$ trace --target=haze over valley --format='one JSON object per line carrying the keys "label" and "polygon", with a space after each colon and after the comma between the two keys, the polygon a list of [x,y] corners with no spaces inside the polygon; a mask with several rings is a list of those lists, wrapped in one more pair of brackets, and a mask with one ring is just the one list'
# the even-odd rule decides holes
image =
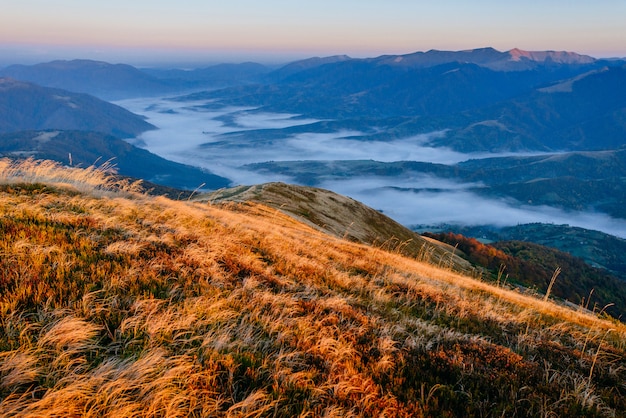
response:
{"label": "haze over valley", "polygon": [[[326,188],[358,199],[408,226],[448,224],[511,226],[535,222],[571,225],[626,237],[623,189],[623,148],[626,129],[620,115],[626,107],[618,92],[623,90],[626,69],[623,61],[604,61],[573,53],[511,51],[502,52],[486,48],[468,51],[437,51],[364,59],[341,56],[303,60],[274,69],[261,66],[230,66],[224,73],[239,70],[240,81],[222,79],[222,84],[190,94],[120,100],[115,103],[143,117],[159,129],[147,131],[129,141],[167,159],[203,168],[230,180],[234,184],[253,184],[276,181]],[[177,78],[199,84],[202,72],[216,78],[217,66],[200,71],[152,72],[162,84],[175,73]],[[594,166],[600,167],[592,173],[587,171]]]}
{"label": "haze over valley", "polygon": [[[233,184],[254,184],[278,181],[326,188],[361,201],[406,225],[436,225],[444,223],[467,225],[491,224],[505,226],[536,222],[572,225],[626,237],[626,221],[597,211],[552,207],[547,204],[534,205],[505,196],[482,196],[473,190],[485,185],[479,180],[470,182],[416,169],[395,170],[369,169],[364,172],[353,166],[360,161],[361,169],[368,163],[421,162],[452,166],[467,160],[514,156],[549,155],[544,152],[486,152],[464,153],[447,147],[430,145],[433,138],[445,138],[445,130],[394,139],[384,140],[377,127],[367,127],[369,132],[376,130],[379,139],[363,140],[364,132],[353,130],[318,129],[319,120],[296,114],[260,112],[253,108],[206,108],[207,101],[193,101],[149,98],[121,101],[116,103],[137,114],[143,115],[159,129],[145,132],[131,142],[167,159],[207,169],[220,176],[230,179]],[[271,130],[280,137],[264,139],[258,130]]]}
{"label": "haze over valley", "polygon": [[[89,130],[113,135],[179,165],[143,178],[170,186],[209,190],[230,185],[247,185],[278,181],[325,188],[361,201],[409,227],[436,227],[441,224],[464,226],[491,225],[499,227],[533,223],[567,224],[626,237],[625,157],[626,61],[599,59],[573,52],[478,49],[461,51],[431,51],[357,59],[344,55],[307,59],[276,66],[251,63],[217,65],[194,69],[139,69],[132,66],[85,60],[61,61],[31,65],[12,65],[0,70],[6,108],[16,112],[37,94],[42,105],[31,119],[6,112],[0,126],[3,131],[58,129]],[[5,152],[66,159],[60,146],[54,151],[27,149],[14,145],[5,147]],[[132,175],[141,171],[123,171],[132,166],[120,160],[121,174]],[[21,135],[35,141],[40,133]],[[108,150],[102,157],[116,156]]]}

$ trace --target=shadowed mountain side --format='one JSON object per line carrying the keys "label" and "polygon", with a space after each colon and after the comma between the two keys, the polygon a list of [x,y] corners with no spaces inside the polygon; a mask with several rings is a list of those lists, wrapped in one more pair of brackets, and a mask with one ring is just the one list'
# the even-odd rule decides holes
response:
{"label": "shadowed mountain side", "polygon": [[477,109],[523,94],[535,88],[579,73],[568,68],[565,73],[539,72],[498,72],[473,64],[450,62],[433,67],[419,68],[409,68],[378,64],[363,60],[347,60],[319,66],[298,72],[278,81],[230,88],[189,95],[186,99],[192,100],[201,99],[214,100],[214,105],[227,106],[258,106],[267,111],[298,113],[317,118],[345,118],[354,117],[387,118],[401,116],[426,116],[447,117],[452,114]]}
{"label": "shadowed mountain side", "polygon": [[[599,61],[568,53],[511,51],[507,53],[477,50],[454,53],[437,52],[369,59],[350,59],[346,57],[333,57],[301,63],[302,71],[294,72],[299,63],[293,63],[286,67],[286,75],[281,78],[279,69],[275,80],[269,77],[262,83],[194,93],[179,100],[207,100],[211,107],[244,106],[258,108],[257,112],[282,112],[300,114],[306,117],[344,121],[364,118],[377,121],[379,130],[363,134],[363,140],[409,137],[421,133],[446,130],[447,134],[433,140],[430,145],[452,148],[461,152],[508,151],[564,151],[613,149],[623,145],[626,132],[626,69],[623,62]],[[496,70],[503,63],[522,66],[516,71]],[[501,57],[492,62],[491,54]],[[500,63],[493,67],[484,62]],[[274,136],[278,132],[264,132]]]}
{"label": "shadowed mountain side", "polygon": [[159,185],[192,190],[201,186],[205,189],[216,189],[230,185],[229,180],[198,168],[170,161],[109,135],[94,132],[72,131],[27,131],[0,135],[0,155],[22,158],[50,159],[64,164],[85,167],[109,161],[117,170],[118,174],[145,180]]}
{"label": "shadowed mountain side", "polygon": [[93,131],[112,135],[122,138],[133,137],[147,130],[157,129],[142,117],[132,113],[123,108],[86,94],[80,94],[58,89],[43,87],[37,85],[8,78],[0,78],[0,132],[12,132],[28,130],[44,130],[51,129]]}
{"label": "shadowed mountain side", "polygon": [[461,151],[538,150],[552,151],[599,150],[614,149],[624,145],[626,136],[626,66],[619,67],[606,67],[555,83],[500,103],[467,112],[458,120],[464,124],[451,130],[446,138],[433,140],[433,145],[448,146]]}
{"label": "shadowed mountain side", "polygon": [[317,229],[334,236],[394,251],[420,259],[426,260],[450,267],[457,271],[474,274],[474,268],[466,261],[454,254],[454,248],[439,242],[427,239],[405,227],[379,212],[355,200],[324,189],[280,183],[268,183],[259,185],[235,187],[197,196],[194,200],[214,203],[229,202],[244,202],[248,201],[266,204],[288,214],[296,219]]}
{"label": "shadowed mountain side", "polygon": [[585,229],[568,225],[561,225],[538,223],[531,223],[508,227],[498,228],[486,226],[477,226],[467,227],[447,225],[442,225],[442,230],[447,230],[462,234],[466,236],[482,237],[491,241],[518,241],[531,242],[545,246],[555,248],[584,260],[592,266],[608,270],[615,275],[626,281],[626,240],[598,231]]}
{"label": "shadowed mountain side", "polygon": [[176,91],[176,86],[147,74],[130,65],[122,64],[111,64],[104,62],[88,60],[77,60],[67,61],[60,60],[34,65],[13,65],[0,70],[0,75],[34,83],[47,87],[64,89],[69,91],[89,94],[107,100],[117,100],[125,98],[141,96],[151,96]]}

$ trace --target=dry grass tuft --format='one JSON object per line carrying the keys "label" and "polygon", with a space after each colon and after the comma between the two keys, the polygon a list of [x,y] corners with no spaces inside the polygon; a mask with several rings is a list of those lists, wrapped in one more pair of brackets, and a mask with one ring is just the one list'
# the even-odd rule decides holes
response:
{"label": "dry grass tuft", "polygon": [[59,163],[48,160],[37,160],[30,158],[23,160],[13,160],[6,158],[0,158],[0,184],[35,184],[39,183],[51,185],[58,187],[68,187],[83,192],[93,192],[97,191],[101,193],[114,192],[140,192],[140,181],[132,182],[118,178],[114,174],[116,173],[115,166],[111,161],[107,161],[98,166],[93,165],[87,168],[65,167]]}

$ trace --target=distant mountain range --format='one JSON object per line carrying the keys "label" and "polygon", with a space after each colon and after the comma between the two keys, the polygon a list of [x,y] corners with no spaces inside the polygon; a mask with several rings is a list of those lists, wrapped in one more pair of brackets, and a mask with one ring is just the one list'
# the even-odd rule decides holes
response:
{"label": "distant mountain range", "polygon": [[0,70],[0,77],[9,77],[38,84],[42,86],[65,89],[70,91],[90,94],[105,100],[116,100],[133,97],[146,97],[217,86],[222,87],[240,83],[248,78],[253,79],[271,70],[265,66],[254,63],[232,64],[221,64],[205,68],[190,70],[168,69],[145,69],[141,70],[127,64],[110,64],[105,62],[88,60],[75,60],[67,61],[59,60],[35,65],[13,65]]}
{"label": "distant mountain range", "polygon": [[171,85],[147,74],[132,66],[124,64],[111,64],[103,62],[88,60],[82,60],[60,61],[30,65],[13,65],[0,70],[0,76],[9,77],[38,84],[43,86],[63,89],[81,93],[87,93],[106,100],[114,100],[128,97],[141,96],[148,96],[174,90]]}
{"label": "distant mountain range", "polygon": [[596,58],[571,52],[561,51],[524,51],[516,48],[502,53],[490,47],[460,51],[445,51],[433,50],[403,55],[392,55],[375,58],[370,60],[380,65],[392,65],[411,68],[419,68],[430,67],[453,62],[472,64],[498,71],[523,71],[545,67],[557,67],[563,65],[586,65],[596,63]]}
{"label": "distant mountain range", "polygon": [[[367,119],[369,125],[378,127],[371,133],[365,133],[363,139],[383,140],[446,129],[446,134],[432,143],[436,146],[447,146],[463,152],[536,150],[547,151],[611,149],[624,143],[626,131],[626,62],[601,60],[569,52],[532,52],[517,50],[502,52],[489,48],[457,52],[432,51],[365,59],[353,59],[343,56],[306,60],[292,63],[267,75],[264,82],[193,94],[186,99],[210,99],[215,107],[233,105],[259,107],[260,111],[290,112],[323,119],[339,120],[352,127],[355,120]],[[270,136],[281,133],[266,131],[254,133]]]}

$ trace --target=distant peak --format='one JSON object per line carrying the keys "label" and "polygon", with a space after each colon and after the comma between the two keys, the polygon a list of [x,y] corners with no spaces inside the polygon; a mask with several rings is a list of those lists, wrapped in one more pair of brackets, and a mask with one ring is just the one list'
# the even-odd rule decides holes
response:
{"label": "distant peak", "polygon": [[587,64],[596,61],[593,57],[578,54],[573,52],[563,51],[526,51],[518,48],[514,48],[508,52],[511,61],[517,61],[515,62],[526,60],[538,62],[551,62],[563,64]]}

